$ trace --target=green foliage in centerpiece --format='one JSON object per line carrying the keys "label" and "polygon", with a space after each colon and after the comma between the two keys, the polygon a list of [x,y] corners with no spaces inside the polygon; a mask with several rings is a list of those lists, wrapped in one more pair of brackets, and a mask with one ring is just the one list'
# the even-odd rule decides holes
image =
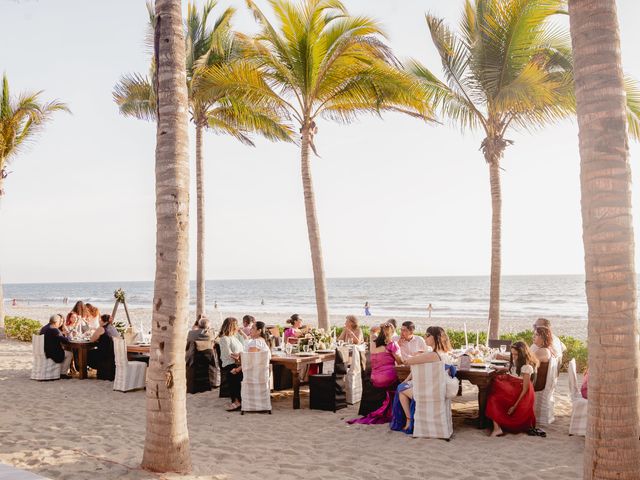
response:
{"label": "green foliage in centerpiece", "polygon": [[114,298],[120,302],[124,303],[125,299],[125,292],[120,288],[114,291]]}

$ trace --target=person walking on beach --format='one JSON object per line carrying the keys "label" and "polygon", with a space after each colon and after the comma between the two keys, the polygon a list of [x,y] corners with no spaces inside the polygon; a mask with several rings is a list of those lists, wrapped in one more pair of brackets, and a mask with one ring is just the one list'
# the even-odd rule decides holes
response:
{"label": "person walking on beach", "polygon": [[429,303],[427,308],[428,314],[428,318],[431,319],[431,318],[433,307],[431,303]]}
{"label": "person walking on beach", "polygon": [[369,303],[370,302],[366,301],[364,306],[364,310],[365,316],[371,316],[370,310]]}

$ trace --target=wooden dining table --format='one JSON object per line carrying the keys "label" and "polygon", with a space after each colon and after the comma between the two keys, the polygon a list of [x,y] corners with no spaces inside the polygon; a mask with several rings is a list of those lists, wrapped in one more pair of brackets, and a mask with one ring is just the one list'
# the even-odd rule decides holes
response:
{"label": "wooden dining table", "polygon": [[[489,386],[498,372],[492,368],[472,368],[463,370],[457,370],[456,376],[460,381],[465,380],[478,387],[478,417],[472,421],[480,428],[484,428],[487,424],[487,419],[485,413]],[[410,366],[405,365],[395,366],[399,378],[402,382],[410,374]],[[460,391],[457,395],[461,395]]]}
{"label": "wooden dining table", "polygon": [[300,409],[300,386],[302,382],[300,376],[303,366],[308,365],[319,365],[319,373],[322,373],[323,362],[335,360],[335,352],[327,353],[315,353],[312,355],[273,355],[270,362],[275,365],[281,365],[291,371],[292,375],[293,403],[293,409]]}
{"label": "wooden dining table", "polygon": [[79,375],[79,379],[87,379],[88,355],[88,351],[97,347],[97,343],[88,341],[70,340],[68,342],[63,344],[64,349],[77,353],[74,357],[77,361],[76,367],[77,367]]}

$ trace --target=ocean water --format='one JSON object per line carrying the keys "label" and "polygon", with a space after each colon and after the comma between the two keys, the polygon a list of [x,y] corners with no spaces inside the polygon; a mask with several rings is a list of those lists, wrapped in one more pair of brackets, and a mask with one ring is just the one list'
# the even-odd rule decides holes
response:
{"label": "ocean water", "polygon": [[[344,278],[328,279],[330,311],[336,314],[363,314],[364,303],[368,300],[372,315],[397,316],[426,316],[428,303],[432,303],[434,316],[449,318],[487,318],[489,290],[489,277],[391,277],[387,278]],[[587,312],[583,275],[555,275],[551,276],[504,276],[502,282],[501,309],[503,318],[528,318],[540,316],[586,320]],[[270,280],[214,280],[206,282],[208,309],[216,303],[221,311],[315,314],[315,301],[312,279],[274,279]],[[68,297],[71,306],[77,299],[92,303],[101,308],[111,307],[114,301],[113,292],[118,288],[125,289],[129,306],[151,306],[153,294],[153,282],[111,282],[24,284],[8,284],[4,286],[5,302],[15,299],[21,304],[40,305],[61,305],[63,297]],[[191,303],[195,303],[195,283],[191,283]]]}

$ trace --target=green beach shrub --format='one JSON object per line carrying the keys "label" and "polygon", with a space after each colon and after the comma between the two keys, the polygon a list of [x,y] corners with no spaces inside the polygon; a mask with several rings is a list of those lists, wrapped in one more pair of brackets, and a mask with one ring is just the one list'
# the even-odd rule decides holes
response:
{"label": "green beach shrub", "polygon": [[42,327],[41,323],[35,320],[22,317],[5,317],[5,333],[7,337],[26,342],[32,342],[32,335],[37,335]]}

